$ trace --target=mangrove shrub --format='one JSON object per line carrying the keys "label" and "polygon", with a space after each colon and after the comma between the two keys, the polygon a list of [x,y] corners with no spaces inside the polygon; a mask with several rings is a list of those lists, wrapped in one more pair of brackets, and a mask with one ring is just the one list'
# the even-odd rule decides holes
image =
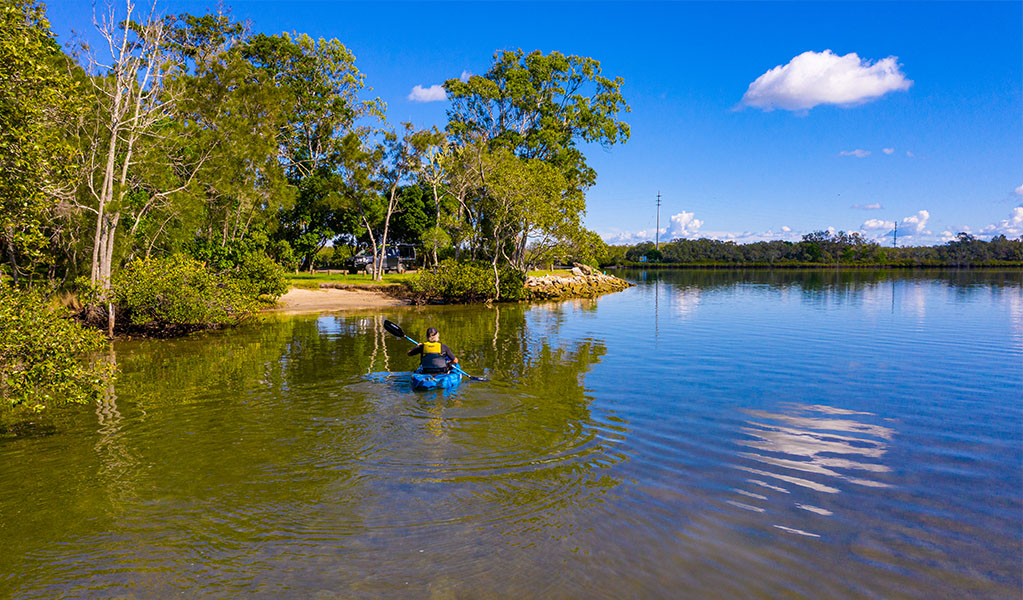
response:
{"label": "mangrove shrub", "polygon": [[500,295],[495,294],[495,279],[492,264],[480,261],[457,261],[450,259],[443,261],[436,269],[421,271],[405,282],[407,292],[411,300],[416,303],[439,302],[476,303],[496,300],[505,301],[521,300],[525,298],[524,273],[508,266],[499,267],[500,285]]}
{"label": "mangrove shrub", "polygon": [[203,263],[183,255],[174,255],[164,258],[135,259],[117,275],[114,285],[116,302],[122,323],[126,320],[129,328],[152,330],[187,330],[221,326],[234,324],[255,312],[259,306],[252,283],[212,271]]}
{"label": "mangrove shrub", "polygon": [[38,291],[22,291],[0,280],[0,398],[6,407],[19,405],[39,409],[51,403],[85,403],[95,398],[108,371],[104,366],[86,362],[82,356],[101,347],[105,339],[99,332],[85,327],[72,319],[69,311],[63,307],[51,305]]}

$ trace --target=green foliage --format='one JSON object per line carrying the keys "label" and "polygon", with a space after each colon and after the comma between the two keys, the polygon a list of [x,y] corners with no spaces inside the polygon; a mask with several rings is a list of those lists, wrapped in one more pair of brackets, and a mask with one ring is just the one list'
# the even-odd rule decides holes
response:
{"label": "green foliage", "polygon": [[287,276],[283,268],[263,253],[249,253],[244,258],[233,274],[234,278],[252,295],[269,300],[274,301],[286,292],[288,288]]}
{"label": "green foliage", "polygon": [[629,110],[620,91],[624,80],[602,76],[599,62],[587,57],[517,51],[496,52],[491,69],[483,75],[445,81],[444,87],[452,103],[447,129],[453,144],[449,159],[440,163],[448,173],[448,189],[459,198],[459,228],[451,233],[456,242],[467,241],[473,256],[487,255],[496,262],[509,263],[524,271],[532,264],[541,264],[567,252],[579,240],[588,237],[581,224],[585,208],[584,190],[596,182],[596,172],[587,164],[579,143],[599,143],[606,148],[629,139],[630,127],[617,117]]}
{"label": "green foliage", "polygon": [[248,292],[255,296],[264,296],[273,301],[288,290],[285,271],[280,264],[267,254],[267,250],[287,256],[290,252],[288,244],[282,240],[270,242],[262,231],[256,230],[247,237],[227,246],[202,237],[195,238],[187,247],[188,254],[206,265],[216,273],[222,273],[238,280]]}
{"label": "green foliage", "polygon": [[609,146],[628,140],[630,133],[629,125],[616,119],[619,113],[630,111],[621,93],[622,78],[609,79],[601,74],[600,64],[596,59],[553,52],[545,56],[539,50],[527,54],[521,50],[496,52],[490,70],[482,76],[472,76],[466,81],[451,78],[443,84],[452,103],[447,131],[464,144],[481,137],[496,147],[509,149],[520,157],[544,160],[557,168],[569,179],[571,188],[577,190],[594,185],[596,175],[577,146],[577,140]]}
{"label": "green foliage", "polygon": [[444,261],[433,271],[421,271],[410,278],[405,284],[410,299],[416,303],[443,302],[471,303],[486,302],[495,300],[504,301],[522,300],[526,297],[524,272],[507,266],[499,267],[501,297],[495,298],[495,279],[492,265],[482,261],[457,261],[448,259]]}
{"label": "green foliage", "polygon": [[37,410],[51,403],[86,402],[97,396],[100,385],[109,373],[102,365],[86,363],[82,354],[102,348],[104,337],[96,331],[84,327],[74,320],[65,308],[51,306],[42,295],[35,291],[21,291],[0,280],[0,396],[6,405],[22,405]]}
{"label": "green foliage", "polygon": [[383,104],[379,99],[361,100],[365,77],[356,67],[354,55],[338,40],[316,40],[306,35],[291,36],[285,33],[277,36],[258,34],[243,41],[242,54],[251,65],[258,80],[271,87],[281,96],[280,104],[288,108],[277,125],[276,147],[288,181],[297,191],[294,206],[280,208],[276,216],[280,224],[277,237],[287,241],[304,268],[310,268],[318,251],[339,235],[356,233],[360,225],[354,203],[372,195],[374,184],[367,172],[375,168],[373,153],[366,151],[364,143],[371,130],[365,123],[370,117],[383,117]]}
{"label": "green foliage", "polygon": [[259,303],[254,296],[254,285],[212,271],[203,263],[183,255],[174,255],[168,258],[135,259],[115,277],[114,290],[119,313],[126,316],[130,327],[152,330],[187,330],[235,324],[256,311]]}
{"label": "green foliage", "polygon": [[426,229],[421,235],[421,241],[424,248],[435,248],[440,252],[452,246],[452,239],[445,229],[441,227],[434,226]]}
{"label": "green foliage", "polygon": [[76,84],[68,73],[66,58],[53,38],[41,4],[34,0],[14,0],[0,4],[0,84],[0,256],[4,256],[15,281],[34,264],[47,262],[48,224],[53,218],[58,197],[68,192],[77,151],[68,142],[67,132],[81,108]]}
{"label": "green foliage", "polygon": [[433,207],[426,204],[428,194],[418,185],[402,187],[398,195],[398,203],[395,215],[391,222],[388,239],[389,243],[406,243],[415,244],[420,242],[426,232],[431,226],[434,220],[428,213],[433,212]]}
{"label": "green foliage", "polygon": [[[805,235],[801,242],[772,241],[743,244],[703,238],[694,240],[678,239],[661,245],[662,263],[683,265],[730,265],[787,266],[839,265],[862,266],[874,265],[911,267],[926,266],[1010,265],[1023,261],[1023,240],[1009,240],[1003,235],[997,236],[986,242],[964,232],[944,245],[886,248],[855,233],[816,231]],[[642,256],[648,256],[654,245],[651,241],[633,245],[610,247],[604,264],[637,263]]]}
{"label": "green foliage", "polygon": [[649,250],[645,252],[643,256],[646,257],[648,261],[654,262],[658,262],[663,260],[663,253],[658,250],[659,249],[654,248]]}

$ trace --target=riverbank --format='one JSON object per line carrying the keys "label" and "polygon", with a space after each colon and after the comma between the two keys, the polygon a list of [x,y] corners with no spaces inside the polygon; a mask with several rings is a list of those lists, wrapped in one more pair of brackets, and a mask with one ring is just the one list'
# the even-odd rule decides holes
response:
{"label": "riverbank", "polygon": [[572,271],[570,276],[566,276],[554,274],[537,277],[530,276],[525,279],[525,287],[531,299],[556,299],[587,298],[622,291],[634,285],[620,278],[611,275],[607,275],[578,264]]}
{"label": "riverbank", "polygon": [[838,269],[855,270],[886,270],[909,269],[934,270],[957,269],[1023,269],[1023,261],[990,261],[970,263],[946,263],[938,261],[928,262],[901,261],[884,263],[844,263],[786,262],[777,263],[759,262],[712,262],[690,263],[662,263],[628,262],[604,265],[600,268],[609,270],[628,269],[651,270],[737,270],[746,269],[769,270],[834,270]]}
{"label": "riverbank", "polygon": [[321,287],[317,289],[298,288],[293,287],[279,299],[276,306],[267,311],[276,313],[291,314],[371,309],[403,305],[407,303],[387,293],[387,288],[368,289],[360,286],[346,286],[342,287]]}

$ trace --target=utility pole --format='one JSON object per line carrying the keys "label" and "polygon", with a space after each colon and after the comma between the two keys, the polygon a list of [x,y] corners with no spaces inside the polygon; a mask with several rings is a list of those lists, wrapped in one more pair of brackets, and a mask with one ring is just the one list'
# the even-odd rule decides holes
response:
{"label": "utility pole", "polygon": [[897,233],[898,223],[896,220],[893,236],[893,248],[897,248]]}
{"label": "utility pole", "polygon": [[661,195],[658,190],[657,199],[657,213],[655,237],[655,249],[659,251],[659,211],[661,204]]}

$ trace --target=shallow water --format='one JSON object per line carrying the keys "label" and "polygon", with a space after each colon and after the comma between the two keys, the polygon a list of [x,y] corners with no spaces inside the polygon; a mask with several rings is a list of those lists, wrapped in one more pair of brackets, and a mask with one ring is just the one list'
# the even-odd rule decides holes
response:
{"label": "shallow water", "polygon": [[381,315],[295,317],[180,340],[120,342],[110,354],[122,371],[99,406],[73,409],[33,434],[0,441],[0,597],[313,597],[547,598],[694,597],[920,598],[1019,597],[1023,588],[1023,276],[1018,272],[895,273],[890,272],[626,272],[638,287],[595,300],[493,307],[398,308],[386,314],[415,338],[434,324],[471,374],[489,377],[448,392],[413,393],[403,373],[415,366],[406,343],[383,332]]}

